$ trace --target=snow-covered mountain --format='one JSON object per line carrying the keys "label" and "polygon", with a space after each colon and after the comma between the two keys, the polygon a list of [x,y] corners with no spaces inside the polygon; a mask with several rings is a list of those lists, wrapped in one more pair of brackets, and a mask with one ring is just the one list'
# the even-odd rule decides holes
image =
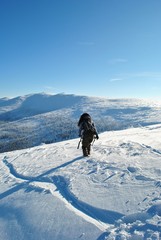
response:
{"label": "snow-covered mountain", "polygon": [[[75,139],[47,145],[46,144],[28,149],[14,151],[0,154],[0,235],[2,240],[72,240],[161,240],[161,136],[161,124],[157,124],[138,128],[134,128],[118,131],[110,131],[100,134],[99,140],[94,143],[91,156],[84,158],[82,156],[81,147],[78,151],[77,146],[79,139]],[[118,109],[121,104],[118,100]],[[140,103],[137,109],[140,109]],[[101,111],[105,111],[103,107]]]}
{"label": "snow-covered mountain", "polygon": [[161,104],[160,102],[137,99],[112,99],[96,97],[81,96],[62,94],[51,95],[43,93],[38,94],[34,94],[18,97],[11,99],[6,98],[0,99],[0,152],[31,147],[39,145],[42,143],[51,143],[74,138],[78,136],[77,122],[80,116],[83,112],[87,112],[91,114],[96,124],[99,133],[109,130],[114,130],[123,129],[131,127],[142,126],[161,122]]}

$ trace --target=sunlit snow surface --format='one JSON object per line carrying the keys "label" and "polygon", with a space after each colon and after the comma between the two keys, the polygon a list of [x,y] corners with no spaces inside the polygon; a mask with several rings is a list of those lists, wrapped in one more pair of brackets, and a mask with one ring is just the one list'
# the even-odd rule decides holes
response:
{"label": "sunlit snow surface", "polygon": [[143,240],[141,239],[157,240],[161,239],[161,125],[157,124],[144,127],[127,129],[126,130],[105,132],[101,134],[99,140],[94,142],[91,155],[83,159],[81,149],[77,149],[79,139],[75,139],[47,145],[43,145],[32,148],[0,154],[0,235],[2,240],[33,240],[37,239],[44,240],[71,240],[75,239],[88,240],[101,240],[105,239],[112,240]]}

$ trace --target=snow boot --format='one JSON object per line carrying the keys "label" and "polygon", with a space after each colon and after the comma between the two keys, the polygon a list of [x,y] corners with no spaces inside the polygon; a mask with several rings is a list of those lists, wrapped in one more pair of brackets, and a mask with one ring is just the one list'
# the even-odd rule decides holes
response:
{"label": "snow boot", "polygon": [[82,147],[83,152],[83,156],[88,156],[88,151],[87,147]]}

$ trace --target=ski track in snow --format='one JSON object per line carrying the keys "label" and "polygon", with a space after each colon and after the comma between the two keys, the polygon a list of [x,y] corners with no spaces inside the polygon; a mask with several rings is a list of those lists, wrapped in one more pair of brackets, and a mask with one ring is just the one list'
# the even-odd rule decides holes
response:
{"label": "ski track in snow", "polygon": [[[161,178],[160,180],[142,175],[141,169],[137,166],[128,166],[122,165],[117,166],[116,162],[106,162],[107,156],[111,156],[113,154],[112,147],[105,146],[99,147],[95,146],[95,153],[93,154],[93,158],[88,158],[84,163],[84,169],[80,163],[83,158],[79,157],[48,170],[45,172],[35,177],[28,176],[18,173],[11,161],[9,162],[7,157],[4,157],[3,162],[9,170],[11,175],[18,180],[21,181],[5,192],[0,194],[0,199],[1,199],[21,189],[50,192],[53,196],[58,198],[73,212],[100,229],[104,233],[96,240],[110,239],[110,235],[119,236],[119,231],[122,232],[122,229],[128,233],[138,231],[142,231],[148,229],[155,232],[161,232],[161,227],[147,222],[156,215],[161,216],[161,195],[158,194],[161,187]],[[91,181],[98,183],[110,184],[110,181],[117,176],[120,181],[119,185],[126,184],[130,179],[136,182],[151,182],[155,185],[158,192],[153,192],[152,194],[145,197],[142,202],[146,202],[149,198],[151,202],[156,202],[157,204],[147,207],[144,212],[126,215],[121,213],[95,207],[77,198],[71,191],[69,185],[71,180],[66,177],[59,175],[59,171],[72,166],[75,162],[77,168],[88,176],[90,176]],[[117,155],[130,156],[136,158],[148,152],[150,156],[157,155],[161,156],[161,151],[153,148],[150,146],[133,142],[122,142],[115,148]],[[159,176],[161,172],[159,169],[155,169]],[[101,155],[101,161],[95,160]],[[73,171],[73,167],[68,169],[68,171]],[[141,222],[141,225],[137,224],[137,220]],[[144,237],[148,236],[147,232]]]}

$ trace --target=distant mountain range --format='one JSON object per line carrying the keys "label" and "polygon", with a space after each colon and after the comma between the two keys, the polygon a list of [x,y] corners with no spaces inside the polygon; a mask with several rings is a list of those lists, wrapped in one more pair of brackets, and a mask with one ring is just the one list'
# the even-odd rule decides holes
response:
{"label": "distant mountain range", "polygon": [[0,99],[0,152],[4,152],[19,149],[31,147],[39,145],[43,143],[50,143],[74,138],[78,137],[78,130],[77,123],[80,115],[84,112],[88,112],[92,117],[97,127],[98,132],[102,132],[110,130],[117,130],[131,127],[144,126],[154,124],[161,123],[161,102],[138,99],[112,99],[97,97],[79,96],[75,95],[61,94],[51,95],[42,93],[16,97],[11,99],[5,98]]}

